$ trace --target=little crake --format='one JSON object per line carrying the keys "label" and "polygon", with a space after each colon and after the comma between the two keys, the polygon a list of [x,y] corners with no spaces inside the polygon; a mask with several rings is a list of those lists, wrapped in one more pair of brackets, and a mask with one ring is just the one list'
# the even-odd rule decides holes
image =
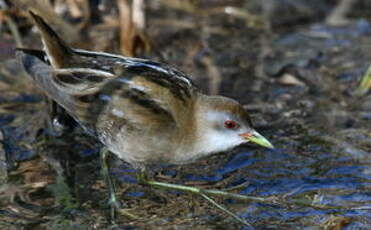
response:
{"label": "little crake", "polygon": [[177,164],[183,164],[191,162],[205,156],[227,150],[244,143],[251,142],[265,147],[272,148],[271,143],[253,129],[249,115],[237,101],[223,96],[209,96],[202,93],[185,74],[167,65],[147,60],[127,57],[101,52],[94,52],[71,48],[48,26],[42,18],[31,12],[37,27],[41,34],[45,52],[25,49],[19,49],[17,56],[24,69],[38,87],[44,91],[46,95],[62,107],[89,133],[94,136],[111,152],[134,167],[142,170],[151,165],[160,163]]}
{"label": "little crake", "polygon": [[253,142],[266,147],[273,147],[268,141],[253,129],[250,119],[247,113],[239,103],[232,99],[221,96],[209,96],[201,93],[187,76],[177,70],[166,65],[146,60],[126,57],[100,52],[93,52],[69,48],[39,16],[33,15],[37,26],[41,34],[46,53],[35,57],[35,51],[31,52],[25,50],[19,55],[23,66],[28,74],[41,89],[51,98],[61,106],[82,126],[90,133],[97,137],[109,150],[125,161],[137,168],[142,168],[149,164],[161,163],[182,164],[194,161],[201,157],[226,150],[247,142]]}

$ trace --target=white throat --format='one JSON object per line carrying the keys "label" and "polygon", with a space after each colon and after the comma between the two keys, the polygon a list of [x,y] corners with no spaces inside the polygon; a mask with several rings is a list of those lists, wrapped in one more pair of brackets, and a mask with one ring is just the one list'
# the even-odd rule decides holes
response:
{"label": "white throat", "polygon": [[202,153],[202,155],[206,155],[220,152],[225,151],[239,145],[243,143],[244,141],[241,137],[228,135],[228,133],[224,133],[224,135],[220,132],[213,131],[206,133],[201,137],[196,145],[194,150],[199,153]]}

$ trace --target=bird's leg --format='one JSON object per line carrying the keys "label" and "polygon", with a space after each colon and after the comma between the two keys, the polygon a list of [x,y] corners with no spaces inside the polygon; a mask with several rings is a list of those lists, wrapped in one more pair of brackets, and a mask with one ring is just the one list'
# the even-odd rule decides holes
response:
{"label": "bird's leg", "polygon": [[241,218],[218,203],[208,196],[209,195],[221,196],[231,198],[248,201],[260,201],[260,202],[264,201],[266,202],[265,198],[245,196],[243,195],[231,193],[219,190],[205,189],[190,186],[186,186],[177,184],[173,184],[155,181],[148,178],[146,175],[144,170],[141,170],[138,175],[138,179],[139,183],[146,185],[162,188],[175,190],[192,193],[200,195],[203,198],[216,207],[232,217],[238,221],[246,225],[251,226],[251,225]]}
{"label": "bird's leg", "polygon": [[109,164],[108,159],[109,150],[107,148],[103,147],[100,153],[102,169],[102,173],[107,186],[108,187],[109,197],[108,203],[110,207],[110,217],[112,221],[115,221],[116,217],[116,211],[119,211],[121,214],[133,219],[138,219],[138,217],[130,213],[123,209],[121,209],[121,205],[122,206],[120,202],[117,198],[116,193],[115,186],[112,180],[110,173],[110,168]]}
{"label": "bird's leg", "polygon": [[100,152],[101,165],[102,169],[102,173],[107,186],[108,187],[109,197],[108,203],[110,207],[110,217],[113,222],[115,221],[116,217],[116,211],[119,211],[121,214],[133,219],[139,219],[138,217],[130,213],[123,209],[121,209],[121,204],[117,198],[116,196],[116,192],[115,187],[110,174],[110,168],[109,164],[108,159],[109,150],[107,148],[103,147]]}
{"label": "bird's leg", "polygon": [[102,172],[105,182],[108,188],[109,198],[108,203],[110,207],[110,216],[112,220],[115,220],[116,209],[120,209],[121,205],[116,196],[116,193],[114,184],[110,175],[110,169],[108,159],[109,151],[107,148],[103,147],[100,152],[100,153]]}

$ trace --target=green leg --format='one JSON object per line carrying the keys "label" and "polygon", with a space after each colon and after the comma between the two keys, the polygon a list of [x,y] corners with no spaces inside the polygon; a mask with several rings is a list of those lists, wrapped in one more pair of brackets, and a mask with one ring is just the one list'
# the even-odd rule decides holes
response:
{"label": "green leg", "polygon": [[230,198],[247,201],[255,201],[262,202],[275,203],[270,199],[265,198],[248,196],[237,194],[227,192],[219,190],[207,189],[201,189],[196,187],[180,185],[178,184],[173,184],[155,181],[147,178],[143,169],[138,176],[138,181],[143,184],[147,185],[161,188],[170,189],[186,192],[197,194],[199,195],[220,210],[224,212],[238,221],[243,224],[251,227],[251,225],[244,220],[221,205],[216,202],[211,198],[207,195],[221,196],[226,198]]}
{"label": "green leg", "polygon": [[116,193],[115,186],[112,180],[110,173],[110,168],[109,164],[108,159],[109,150],[107,148],[103,147],[100,153],[102,170],[102,173],[108,189],[109,196],[108,203],[110,207],[110,217],[113,222],[116,220],[116,212],[119,211],[120,213],[133,219],[139,218],[134,215],[129,213],[121,208],[121,206],[120,202],[117,198]]}
{"label": "green leg", "polygon": [[116,210],[120,208],[122,206],[121,205],[116,196],[116,194],[115,187],[110,174],[110,169],[108,161],[109,150],[107,148],[103,147],[100,153],[101,161],[102,172],[106,185],[108,189],[108,194],[109,196],[108,203],[110,207],[110,216],[112,220],[116,220]]}

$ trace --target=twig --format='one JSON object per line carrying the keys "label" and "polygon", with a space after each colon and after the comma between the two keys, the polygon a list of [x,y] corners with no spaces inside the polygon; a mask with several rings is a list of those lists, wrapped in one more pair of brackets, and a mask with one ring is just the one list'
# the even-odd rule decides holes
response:
{"label": "twig", "polygon": [[354,0],[342,0],[330,14],[326,19],[326,22],[327,24],[336,26],[345,24],[347,21],[345,17],[349,12],[351,10],[352,6],[356,1]]}

